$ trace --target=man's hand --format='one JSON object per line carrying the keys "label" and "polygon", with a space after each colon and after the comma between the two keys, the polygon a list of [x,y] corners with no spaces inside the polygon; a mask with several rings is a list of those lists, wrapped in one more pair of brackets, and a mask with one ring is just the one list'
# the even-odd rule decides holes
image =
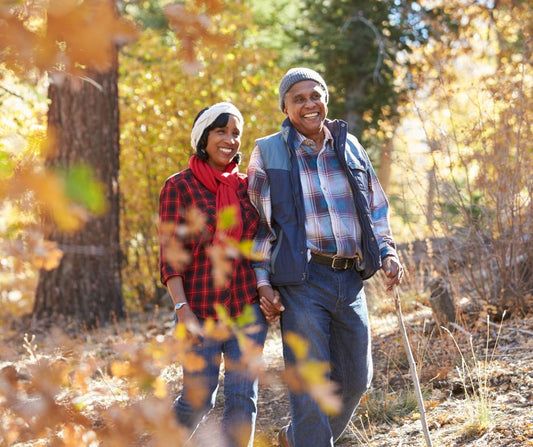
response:
{"label": "man's hand", "polygon": [[281,298],[279,292],[275,290],[270,286],[261,286],[258,290],[259,295],[260,299],[260,307],[266,319],[269,323],[273,323],[279,320],[282,311],[286,310],[285,309],[281,302]]}
{"label": "man's hand", "polygon": [[402,280],[404,273],[403,267],[398,259],[394,256],[387,256],[383,261],[382,265],[382,269],[386,277],[385,282],[385,286],[388,291],[392,291],[394,285],[400,284]]}

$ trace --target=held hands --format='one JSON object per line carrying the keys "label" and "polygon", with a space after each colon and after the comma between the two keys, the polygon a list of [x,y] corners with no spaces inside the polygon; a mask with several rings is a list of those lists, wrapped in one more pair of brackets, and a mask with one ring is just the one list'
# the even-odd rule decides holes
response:
{"label": "held hands", "polygon": [[260,300],[260,307],[268,323],[274,323],[280,319],[281,314],[285,309],[281,302],[281,298],[279,292],[275,290],[270,286],[262,286],[258,288]]}
{"label": "held hands", "polygon": [[382,264],[382,269],[385,275],[385,286],[388,291],[392,291],[394,285],[398,285],[401,283],[404,273],[403,267],[399,261],[395,256],[389,256],[384,258]]}

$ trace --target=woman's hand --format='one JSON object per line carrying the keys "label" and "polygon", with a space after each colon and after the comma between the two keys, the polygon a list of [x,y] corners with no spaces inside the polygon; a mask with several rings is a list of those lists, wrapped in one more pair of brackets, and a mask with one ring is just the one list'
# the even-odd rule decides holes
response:
{"label": "woman's hand", "polygon": [[[198,319],[191,309],[188,304],[186,304],[175,311],[179,322],[185,325],[186,329],[195,341],[200,337],[204,337],[205,334],[203,328]],[[183,282],[183,278],[179,276],[172,276],[167,282],[167,288],[172,298],[173,304],[182,303],[187,303]]]}
{"label": "woman's hand", "polygon": [[260,307],[268,323],[274,323],[280,319],[281,314],[285,309],[281,301],[281,297],[278,291],[273,289],[271,286],[260,286],[258,290],[260,301]]}
{"label": "woman's hand", "polygon": [[194,342],[199,341],[199,338],[205,337],[205,332],[196,315],[192,311],[188,305],[185,305],[175,312],[178,318],[178,322],[184,324],[186,329],[193,339]]}

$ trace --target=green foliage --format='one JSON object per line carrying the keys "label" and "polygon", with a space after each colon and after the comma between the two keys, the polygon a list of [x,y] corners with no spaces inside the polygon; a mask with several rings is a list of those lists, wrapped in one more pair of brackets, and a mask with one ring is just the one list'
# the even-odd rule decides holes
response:
{"label": "green foliage", "polygon": [[55,173],[65,182],[65,191],[69,199],[76,203],[84,206],[93,213],[98,214],[103,214],[107,209],[103,184],[96,178],[92,168],[83,164],[68,167],[70,169],[59,170]]}
{"label": "green foliage", "polygon": [[312,65],[324,72],[325,78],[332,88],[330,106],[331,116],[348,120],[352,132],[361,137],[365,128],[378,129],[397,115],[398,105],[402,102],[407,86],[396,79],[396,67],[406,63],[405,55],[414,46],[424,44],[432,31],[425,19],[426,12],[415,2],[380,1],[368,2],[357,0],[334,0],[330,2],[318,2],[303,0],[301,20],[297,23],[294,37],[301,46],[301,61]]}
{"label": "green foliage", "polygon": [[0,152],[0,174],[3,178],[7,178],[7,177],[12,175],[14,166],[13,160],[12,159],[7,152]]}
{"label": "green foliage", "polygon": [[165,29],[167,26],[167,20],[164,15],[162,1],[129,0],[125,0],[119,3],[124,15],[132,18],[144,28],[157,29]]}
{"label": "green foliage", "polygon": [[253,15],[254,21],[257,25],[257,33],[254,38],[258,45],[264,48],[274,49],[278,53],[280,66],[287,67],[293,64],[301,52],[300,46],[294,42],[287,30],[291,29],[293,25],[300,17],[300,2],[291,0],[251,0],[250,5]]}

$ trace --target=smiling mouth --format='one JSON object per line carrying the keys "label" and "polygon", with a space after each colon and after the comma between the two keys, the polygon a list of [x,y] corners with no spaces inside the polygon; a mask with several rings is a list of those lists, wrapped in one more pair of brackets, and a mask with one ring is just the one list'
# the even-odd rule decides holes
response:
{"label": "smiling mouth", "polygon": [[317,112],[313,112],[315,113],[309,113],[302,116],[305,118],[314,118],[319,116],[319,113]]}
{"label": "smiling mouth", "polygon": [[229,148],[230,149],[226,148],[219,148],[219,150],[223,153],[227,155],[231,154],[233,151],[233,149]]}

